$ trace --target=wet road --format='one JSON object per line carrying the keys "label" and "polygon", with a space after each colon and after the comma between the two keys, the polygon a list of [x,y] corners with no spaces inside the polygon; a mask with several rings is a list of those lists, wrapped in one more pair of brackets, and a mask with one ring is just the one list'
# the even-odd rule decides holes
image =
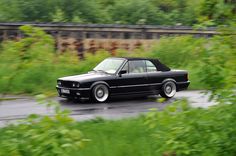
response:
{"label": "wet road", "polygon": [[[83,103],[68,101],[58,97],[53,98],[53,100],[59,103],[63,109],[67,109],[71,110],[71,117],[77,120],[82,120],[91,119],[97,117],[102,117],[106,119],[118,119],[126,117],[130,117],[139,115],[139,114],[148,112],[152,108],[156,108],[161,109],[166,106],[170,104],[177,99],[186,98],[190,101],[190,104],[194,107],[207,107],[214,104],[214,102],[208,102],[208,95],[204,95],[201,91],[184,91],[176,93],[175,97],[163,103],[157,103],[159,96],[146,98],[126,98],[114,99],[106,103],[95,103],[87,102]],[[0,108],[0,126],[2,126],[9,122],[14,122],[17,120],[24,119],[30,114],[53,115],[53,111],[51,108],[47,108],[45,105],[39,104],[35,101],[33,97],[15,96],[7,96],[8,100],[1,101]]]}

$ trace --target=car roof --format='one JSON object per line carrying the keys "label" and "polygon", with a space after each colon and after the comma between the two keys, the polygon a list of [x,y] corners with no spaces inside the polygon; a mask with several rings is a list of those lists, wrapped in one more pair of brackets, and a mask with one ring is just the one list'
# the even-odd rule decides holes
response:
{"label": "car roof", "polygon": [[156,67],[158,71],[170,71],[170,68],[162,63],[157,59],[146,58],[132,57],[110,57],[113,58],[121,59],[132,60],[148,60],[152,62]]}
{"label": "car roof", "polygon": [[146,58],[134,57],[109,57],[111,58],[120,59],[133,60],[159,60],[157,59]]}

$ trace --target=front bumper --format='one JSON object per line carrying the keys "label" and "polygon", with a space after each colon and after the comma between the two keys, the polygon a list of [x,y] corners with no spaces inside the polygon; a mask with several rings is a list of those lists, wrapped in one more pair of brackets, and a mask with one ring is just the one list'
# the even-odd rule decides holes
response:
{"label": "front bumper", "polygon": [[[56,87],[59,97],[66,98],[82,99],[90,99],[90,88],[68,88],[57,86]],[[62,89],[69,90],[69,93],[62,93]]]}

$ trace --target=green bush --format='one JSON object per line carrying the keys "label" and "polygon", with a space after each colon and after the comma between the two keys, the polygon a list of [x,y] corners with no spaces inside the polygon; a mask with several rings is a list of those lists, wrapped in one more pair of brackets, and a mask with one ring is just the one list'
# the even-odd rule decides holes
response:
{"label": "green bush", "polygon": [[191,36],[180,36],[178,37],[172,37],[164,38],[160,39],[158,43],[154,45],[153,49],[151,53],[152,57],[158,58],[164,63],[174,68],[179,67],[184,67],[188,66],[192,64],[196,64],[201,58],[201,46],[207,41],[203,38],[194,38]]}
{"label": "green bush", "polygon": [[[102,60],[107,57],[111,56],[107,51],[98,51],[95,55],[89,54],[85,54],[85,60],[79,60],[75,53],[69,52],[62,54],[57,53],[54,48],[54,41],[51,36],[46,34],[40,29],[29,26],[24,26],[20,29],[28,36],[19,41],[8,41],[2,44],[0,55],[0,93],[27,93],[36,94],[41,93],[52,94],[56,95],[55,88],[57,78],[65,76],[86,73],[98,64]],[[235,29],[232,29],[222,33],[222,34],[209,39],[203,38],[195,38],[191,36],[185,36],[162,38],[154,44],[151,50],[146,52],[144,48],[137,49],[132,52],[128,52],[124,50],[117,50],[117,56],[133,57],[143,57],[158,58],[162,62],[166,64],[173,69],[183,69],[188,70],[191,83],[190,85],[190,89],[207,89],[214,90],[213,87],[217,88],[228,85],[222,82],[230,82],[235,81],[235,44],[235,35],[228,35],[234,33]],[[234,86],[228,86],[232,88]]]}
{"label": "green bush", "polygon": [[[192,108],[188,106],[186,101],[181,101],[172,105],[161,111],[153,111],[147,115],[136,118],[118,120],[105,120],[100,118],[76,123],[66,116],[67,112],[61,114],[54,117],[40,117],[32,115],[20,125],[10,126],[0,129],[0,155],[50,155],[70,155],[101,156],[108,155],[120,156],[124,155],[131,156],[135,155],[139,156],[170,155],[195,155],[220,156],[225,155],[230,156],[234,156],[236,147],[235,127],[236,123],[235,119],[236,111],[236,104],[227,104],[217,105],[206,109],[196,108]],[[91,141],[86,140],[88,137]],[[81,135],[80,129],[83,133]],[[75,143],[77,140],[78,144]]]}
{"label": "green bush", "polygon": [[8,155],[13,156],[40,156],[44,155],[47,156],[72,155],[83,148],[88,139],[85,139],[83,135],[80,130],[76,127],[76,123],[69,115],[70,112],[65,110],[61,110],[59,106],[53,102],[45,100],[45,96],[39,96],[38,98],[40,103],[47,104],[48,107],[54,107],[54,116],[42,116],[34,114],[30,115],[20,123],[15,125],[9,125],[1,129],[0,130],[0,156],[4,156]]}
{"label": "green bush", "polygon": [[220,156],[225,155],[230,156],[234,156],[236,152],[236,135],[235,137],[236,129],[236,123],[235,119],[236,111],[236,104],[221,105],[213,106],[207,109],[196,108],[192,108],[188,107],[186,101],[180,101],[173,104],[160,112],[153,111],[146,116],[145,123],[150,129],[156,131],[152,135],[155,140],[156,155],[160,155],[164,154],[169,155],[178,155],[185,156],[183,155],[200,156],[206,155],[209,156]]}
{"label": "green bush", "polygon": [[202,50],[200,54],[201,58],[198,62],[200,64],[192,66],[199,69],[197,74],[202,83],[211,91],[212,98],[220,104],[206,109],[188,107],[187,101],[179,101],[166,108],[163,112],[152,112],[147,115],[145,121],[146,125],[148,125],[150,129],[155,130],[153,136],[156,140],[156,147],[157,155],[165,154],[166,155],[189,155],[193,156],[196,155],[219,156],[223,155],[232,156],[236,155],[236,124],[235,120],[236,112],[236,94],[235,90],[236,86],[236,64],[235,35],[229,35],[235,33],[231,32],[226,35],[222,32],[221,36],[216,36],[208,40],[200,46]]}
{"label": "green bush", "polygon": [[189,88],[200,89],[205,89],[210,90],[214,92],[220,88],[222,89],[227,87],[228,90],[233,90],[236,86],[235,87],[236,81],[236,51],[235,44],[236,46],[235,30],[233,25],[231,29],[230,27],[218,31],[222,34],[215,36],[211,38],[195,38],[191,36],[185,36],[166,38],[162,38],[153,48],[151,52],[151,56],[158,58],[164,63],[172,68],[178,68],[188,70],[191,83]]}
{"label": "green bush", "polygon": [[[209,89],[220,104],[207,109],[195,108],[190,108],[185,100],[173,104],[160,112],[154,111],[143,117],[136,119],[132,119],[116,121],[107,121],[100,119],[76,124],[69,116],[68,111],[61,111],[56,105],[55,109],[56,115],[52,117],[46,116],[31,115],[24,122],[17,125],[10,125],[4,128],[0,129],[0,155],[95,155],[143,155],[196,155],[219,156],[223,155],[232,156],[236,155],[236,119],[235,76],[236,58],[235,35],[226,35],[222,34],[209,39],[197,39],[189,36],[187,37],[165,38],[161,39],[150,53],[144,53],[142,49],[134,51],[136,53],[130,53],[120,50],[118,56],[129,56],[156,57],[173,68],[189,69],[190,79],[198,88],[200,84]],[[0,92],[21,93],[37,93],[54,91],[56,79],[61,76],[85,73],[103,59],[110,56],[107,52],[99,51],[96,55],[86,54],[86,61],[79,61],[75,55],[68,53],[60,55],[56,54],[53,48],[53,42],[52,38],[39,29],[27,26],[21,28],[28,36],[20,41],[9,41],[4,43],[0,55]],[[81,149],[86,141],[84,137],[93,139],[87,148]],[[78,129],[84,130],[84,136]],[[39,102],[47,103],[47,101],[42,100]],[[48,106],[53,105],[53,103],[48,103]]]}
{"label": "green bush", "polygon": [[205,83],[204,85],[199,78],[199,74],[198,74],[200,69],[199,66],[200,65],[203,58],[202,54],[204,50],[204,47],[207,42],[207,39],[201,38],[195,38],[192,36],[177,36],[179,37],[174,37],[162,38],[154,45],[149,55],[153,58],[157,58],[162,62],[167,65],[172,69],[180,69],[187,70],[189,73],[189,78],[191,82],[189,88],[192,89],[206,89]]}
{"label": "green bush", "polygon": [[88,72],[90,70],[99,62],[110,55],[106,52],[100,50],[96,55],[86,54],[86,61],[80,61],[77,56],[73,53],[57,54],[54,48],[54,41],[52,37],[44,32],[40,29],[29,26],[22,26],[20,29],[28,36],[24,38],[19,41],[8,41],[2,44],[2,51],[0,54],[0,93],[28,93],[37,94],[41,93],[56,94],[55,90],[56,82],[57,78],[65,76],[79,74]]}
{"label": "green bush", "polygon": [[[236,30],[234,29],[227,29],[222,32],[221,36],[216,36],[213,38],[209,39],[208,44],[208,46],[204,48],[203,54],[202,56],[203,60],[199,66],[198,68],[200,69],[199,76],[201,81],[205,84],[206,88],[206,89],[211,90],[213,97],[217,98],[219,100],[232,99],[232,101],[235,97],[236,91],[235,93],[236,83]],[[231,27],[234,28],[236,27]]]}

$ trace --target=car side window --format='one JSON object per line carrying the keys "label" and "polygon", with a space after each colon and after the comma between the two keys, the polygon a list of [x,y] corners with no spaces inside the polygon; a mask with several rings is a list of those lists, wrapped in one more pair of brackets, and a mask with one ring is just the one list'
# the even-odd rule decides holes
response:
{"label": "car side window", "polygon": [[128,66],[129,70],[129,73],[142,73],[146,72],[146,68],[145,70],[146,66],[145,68],[146,64],[145,66],[145,61],[141,60],[137,60],[133,61],[129,61],[129,68]]}
{"label": "car side window", "polygon": [[147,72],[157,72],[156,66],[150,61],[147,60],[145,61],[146,63]]}

